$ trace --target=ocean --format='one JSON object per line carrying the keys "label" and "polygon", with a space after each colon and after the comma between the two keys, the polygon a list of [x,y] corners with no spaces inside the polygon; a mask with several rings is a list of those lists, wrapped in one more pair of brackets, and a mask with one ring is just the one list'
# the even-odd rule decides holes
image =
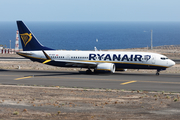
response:
{"label": "ocean", "polygon": [[[153,30],[153,46],[172,45],[180,45],[180,22],[24,22],[40,42],[42,44],[48,47],[61,50],[61,49],[66,50],[94,50],[94,47],[97,47],[97,49],[105,50],[106,49],[118,49],[135,48],[146,47],[151,45],[151,30]],[[17,27],[16,22],[0,22],[0,45],[6,45],[9,49],[10,45],[10,39],[11,41],[11,48],[14,48],[15,44],[15,39]],[[20,48],[22,48],[21,45],[20,43]]]}

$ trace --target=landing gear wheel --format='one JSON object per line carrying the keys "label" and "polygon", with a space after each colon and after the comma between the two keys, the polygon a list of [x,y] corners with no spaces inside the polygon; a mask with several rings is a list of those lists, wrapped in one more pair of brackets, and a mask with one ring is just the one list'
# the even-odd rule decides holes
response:
{"label": "landing gear wheel", "polygon": [[157,71],[156,75],[159,76],[159,73]]}
{"label": "landing gear wheel", "polygon": [[156,75],[159,76],[159,74],[160,70],[157,70]]}
{"label": "landing gear wheel", "polygon": [[90,70],[86,70],[87,75],[88,74],[91,74],[93,72]]}

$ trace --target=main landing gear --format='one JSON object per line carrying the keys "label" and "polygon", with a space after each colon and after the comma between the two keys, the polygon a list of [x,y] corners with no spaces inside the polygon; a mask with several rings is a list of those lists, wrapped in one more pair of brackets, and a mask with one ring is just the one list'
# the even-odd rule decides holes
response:
{"label": "main landing gear", "polygon": [[90,68],[89,67],[87,71],[86,69],[86,73],[88,74],[91,74],[92,72]]}

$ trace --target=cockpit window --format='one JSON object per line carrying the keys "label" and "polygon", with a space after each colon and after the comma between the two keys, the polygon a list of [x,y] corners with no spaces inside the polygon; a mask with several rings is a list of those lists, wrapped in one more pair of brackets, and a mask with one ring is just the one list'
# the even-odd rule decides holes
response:
{"label": "cockpit window", "polygon": [[160,58],[163,60],[165,60],[169,58],[163,57]]}

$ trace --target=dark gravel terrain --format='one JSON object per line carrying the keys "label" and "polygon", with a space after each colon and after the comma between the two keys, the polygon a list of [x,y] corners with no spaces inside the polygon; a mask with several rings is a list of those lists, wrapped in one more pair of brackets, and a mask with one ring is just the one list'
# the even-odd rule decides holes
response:
{"label": "dark gravel terrain", "polygon": [[64,119],[77,119],[82,120],[86,119],[101,120],[116,120],[147,119],[153,119],[151,120],[160,119],[158,120],[165,119],[175,119],[175,120],[180,118],[180,100],[179,93],[172,93],[156,92],[152,93],[145,91],[132,91],[114,90],[106,89],[108,90],[94,89],[68,88],[59,88],[59,86],[53,87],[14,86],[6,86],[0,85],[0,119],[26,119]]}

